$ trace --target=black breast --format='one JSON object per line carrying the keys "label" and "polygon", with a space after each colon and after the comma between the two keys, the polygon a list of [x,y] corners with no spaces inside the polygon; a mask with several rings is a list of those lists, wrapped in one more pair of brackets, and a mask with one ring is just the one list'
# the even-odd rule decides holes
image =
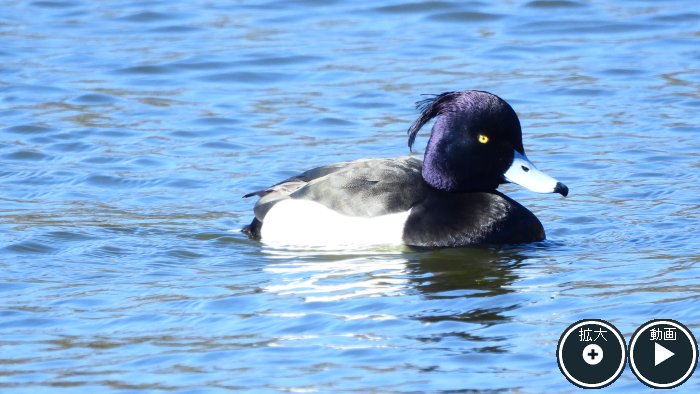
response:
{"label": "black breast", "polygon": [[412,246],[429,247],[450,247],[485,244],[513,244],[534,242],[545,239],[544,228],[534,214],[515,201],[499,192],[451,193],[433,191],[427,198],[413,208],[405,225],[403,237],[405,243]]}

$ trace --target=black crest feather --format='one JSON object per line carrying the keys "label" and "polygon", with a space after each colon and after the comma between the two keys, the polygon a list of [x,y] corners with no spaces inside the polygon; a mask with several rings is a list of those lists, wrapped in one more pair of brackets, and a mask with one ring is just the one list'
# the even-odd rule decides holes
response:
{"label": "black crest feather", "polygon": [[426,99],[416,102],[416,108],[421,112],[418,118],[412,123],[407,132],[408,136],[408,145],[411,150],[418,132],[428,122],[435,117],[444,113],[444,111],[450,107],[451,102],[462,94],[462,92],[447,92],[437,95],[435,95]]}

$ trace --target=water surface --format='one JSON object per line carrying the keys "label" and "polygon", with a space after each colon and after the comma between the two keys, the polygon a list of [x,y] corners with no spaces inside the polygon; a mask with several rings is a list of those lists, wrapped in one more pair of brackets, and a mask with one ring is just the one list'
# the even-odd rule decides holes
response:
{"label": "water surface", "polygon": [[[408,1],[349,2],[304,0],[263,2],[58,0],[3,2],[0,30],[0,391],[18,393],[57,392],[374,392],[479,391],[487,392],[560,393],[578,392],[557,370],[555,352],[560,333],[570,324],[582,318],[602,318],[614,323],[628,339],[637,327],[652,318],[673,318],[700,334],[700,114],[700,14],[694,1],[597,1],[541,0],[500,2]],[[250,221],[252,202],[240,196],[316,165],[364,157],[388,157],[408,154],[405,131],[416,115],[413,104],[425,94],[464,89],[491,90],[511,103],[522,120],[525,148],[536,165],[572,188],[568,198],[535,194],[509,184],[501,189],[534,212],[544,224],[549,240],[540,244],[493,249],[479,248],[428,251],[392,250],[322,252],[270,249],[234,231]],[[647,390],[628,369],[608,390],[633,393]],[[700,385],[697,374],[673,392],[698,392]],[[425,131],[417,140],[418,154],[427,140]]]}

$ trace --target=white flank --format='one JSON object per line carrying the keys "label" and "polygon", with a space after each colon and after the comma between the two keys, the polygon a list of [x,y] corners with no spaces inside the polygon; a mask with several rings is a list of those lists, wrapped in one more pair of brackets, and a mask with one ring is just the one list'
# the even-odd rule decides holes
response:
{"label": "white flank", "polygon": [[403,228],[410,211],[368,218],[364,217],[353,217],[341,214],[330,209],[319,203],[307,200],[286,199],[275,204],[265,216],[261,231],[261,238],[264,243],[276,246],[317,247],[340,247],[370,245],[402,245]]}

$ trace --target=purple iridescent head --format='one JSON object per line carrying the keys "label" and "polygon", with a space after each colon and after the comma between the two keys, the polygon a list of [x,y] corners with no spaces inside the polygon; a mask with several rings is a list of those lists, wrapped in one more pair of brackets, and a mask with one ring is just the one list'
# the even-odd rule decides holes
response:
{"label": "purple iridescent head", "polygon": [[408,130],[409,137],[407,145],[411,148],[420,129],[432,119],[436,118],[425,153],[422,174],[426,182],[434,188],[449,192],[494,191],[500,183],[510,182],[517,183],[533,191],[545,193],[556,192],[566,196],[569,190],[566,186],[536,169],[528,159],[523,148],[521,127],[518,117],[510,105],[496,95],[480,91],[467,91],[463,92],[447,92],[417,103],[421,114]]}

